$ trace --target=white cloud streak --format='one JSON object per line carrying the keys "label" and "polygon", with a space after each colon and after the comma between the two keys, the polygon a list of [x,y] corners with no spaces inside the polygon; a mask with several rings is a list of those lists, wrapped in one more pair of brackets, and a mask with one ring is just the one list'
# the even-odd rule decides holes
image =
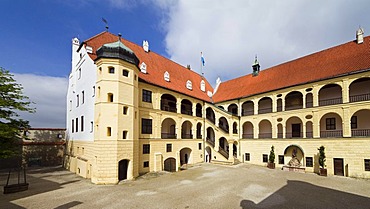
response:
{"label": "white cloud streak", "polygon": [[195,71],[199,72],[200,64],[200,52],[203,52],[207,65],[204,69],[207,78],[212,84],[219,75],[223,81],[251,73],[251,66],[255,56],[258,55],[262,70],[275,65],[346,42],[353,40],[359,25],[370,29],[369,21],[370,13],[366,11],[370,6],[370,2],[365,0],[359,1],[333,0],[321,1],[317,0],[307,1],[283,0],[279,1],[267,0],[258,1],[236,0],[231,1],[221,0],[181,0],[166,8],[164,1],[154,1],[159,8],[164,8],[168,11],[167,19],[162,21],[166,30],[166,50],[173,60],[185,66],[189,63]]}
{"label": "white cloud streak", "polygon": [[36,107],[36,113],[31,114],[23,112],[20,113],[21,118],[29,121],[31,126],[35,128],[64,128],[66,124],[66,95],[68,84],[68,78],[59,77],[43,76],[31,74],[14,74],[14,77],[17,83],[19,83],[24,87],[23,92],[34,104],[30,105],[33,107]]}

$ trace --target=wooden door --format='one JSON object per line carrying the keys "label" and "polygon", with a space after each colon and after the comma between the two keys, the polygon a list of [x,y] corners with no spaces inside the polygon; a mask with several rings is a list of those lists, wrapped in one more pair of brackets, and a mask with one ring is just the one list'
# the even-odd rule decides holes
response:
{"label": "wooden door", "polygon": [[343,159],[341,158],[334,158],[334,175],[344,176],[344,166]]}

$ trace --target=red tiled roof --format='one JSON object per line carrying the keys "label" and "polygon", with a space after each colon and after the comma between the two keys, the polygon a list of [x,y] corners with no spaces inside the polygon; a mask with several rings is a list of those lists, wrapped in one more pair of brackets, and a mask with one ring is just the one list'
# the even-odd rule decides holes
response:
{"label": "red tiled roof", "polygon": [[216,93],[213,97],[214,102],[219,102],[236,99],[271,91],[287,87],[330,78],[358,71],[370,69],[370,36],[364,38],[364,42],[362,44],[358,44],[354,41],[353,41],[324,50],[295,60],[288,62],[260,71],[259,75],[254,77],[251,74],[234,79],[221,83]]}
{"label": "red tiled roof", "polygon": [[[210,99],[207,95],[207,91],[213,91],[212,87],[204,77],[204,79],[206,86],[206,91],[204,92],[200,90],[200,83],[202,79],[202,76],[170,60],[151,51],[145,52],[142,47],[136,44],[121,38],[122,43],[134,51],[135,55],[140,59],[140,65],[143,61],[147,66],[147,74],[141,73],[139,74],[139,78],[149,83],[173,90],[177,92],[182,93],[189,96],[200,99],[204,101],[210,101]],[[115,35],[108,32],[103,32],[83,42],[89,46],[93,47],[93,53],[88,55],[94,60],[98,57],[96,55],[96,50],[104,44],[109,43],[115,42],[118,40],[118,36]],[[166,82],[164,79],[164,74],[167,70],[170,75],[170,82]],[[186,83],[189,79],[192,83],[192,90],[186,89]]]}

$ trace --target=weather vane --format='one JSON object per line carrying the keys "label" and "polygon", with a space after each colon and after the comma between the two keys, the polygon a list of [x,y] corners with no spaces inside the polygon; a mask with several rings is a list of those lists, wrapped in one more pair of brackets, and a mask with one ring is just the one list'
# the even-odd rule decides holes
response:
{"label": "weather vane", "polygon": [[102,21],[104,22],[106,26],[105,27],[107,32],[109,28],[107,20],[102,17]]}

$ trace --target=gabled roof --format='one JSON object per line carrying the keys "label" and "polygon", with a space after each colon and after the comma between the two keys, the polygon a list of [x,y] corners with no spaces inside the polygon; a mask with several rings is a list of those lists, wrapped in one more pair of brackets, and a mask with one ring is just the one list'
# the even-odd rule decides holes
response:
{"label": "gabled roof", "polygon": [[322,80],[366,70],[370,70],[370,36],[366,36],[362,44],[357,44],[356,41],[353,41],[340,45],[288,62],[260,71],[259,75],[254,77],[251,74],[237,78],[221,83],[216,93],[213,97],[214,102],[219,102],[242,98],[279,89],[315,81]]}
{"label": "gabled roof", "polygon": [[[201,100],[210,102],[210,99],[207,95],[207,91],[213,91],[212,87],[205,78],[195,72],[184,67],[160,55],[151,51],[147,52],[140,46],[136,44],[121,38],[122,43],[132,50],[139,59],[140,63],[145,62],[147,68],[146,70],[148,74],[140,73],[138,77],[148,83],[163,87]],[[103,32],[83,42],[85,44],[93,48],[93,53],[88,55],[94,60],[97,58],[96,54],[96,50],[104,44],[115,42],[118,40],[118,36],[115,35],[108,32]],[[206,91],[204,92],[200,90],[200,85],[202,78],[205,82],[206,86]],[[164,81],[164,74],[167,70],[170,75],[170,82]],[[192,90],[186,89],[186,83],[189,79],[192,83]]]}

